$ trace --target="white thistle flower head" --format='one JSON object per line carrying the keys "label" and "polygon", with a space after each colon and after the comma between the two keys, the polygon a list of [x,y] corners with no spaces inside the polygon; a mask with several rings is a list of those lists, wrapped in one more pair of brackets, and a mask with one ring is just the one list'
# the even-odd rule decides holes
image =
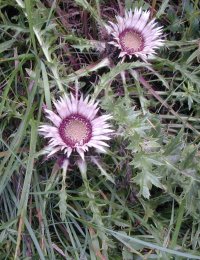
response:
{"label": "white thistle flower head", "polygon": [[141,7],[140,9],[135,8],[134,13],[130,10],[129,12],[125,10],[125,17],[116,16],[117,23],[116,24],[109,22],[110,25],[106,25],[107,32],[113,36],[113,41],[109,42],[108,43],[117,47],[120,51],[119,57],[123,57],[127,55],[131,58],[134,56],[139,57],[145,60],[154,56],[155,50],[162,46],[165,42],[161,39],[162,33],[162,27],[156,27],[157,24],[154,19],[149,22],[150,11],[142,11]]}
{"label": "white thistle flower head", "polygon": [[113,132],[110,124],[106,121],[113,117],[109,115],[96,116],[99,109],[98,103],[93,100],[89,100],[89,95],[84,100],[82,95],[80,98],[81,99],[75,98],[72,93],[69,98],[66,94],[58,100],[54,102],[57,113],[45,108],[46,117],[54,124],[54,126],[46,124],[40,126],[39,129],[40,134],[44,136],[44,138],[50,138],[47,150],[49,152],[48,157],[59,151],[63,151],[67,156],[68,159],[73,151],[77,151],[84,161],[84,154],[88,149],[89,147],[93,147],[102,152],[106,152],[105,148],[110,146],[104,141],[110,140],[109,134]]}

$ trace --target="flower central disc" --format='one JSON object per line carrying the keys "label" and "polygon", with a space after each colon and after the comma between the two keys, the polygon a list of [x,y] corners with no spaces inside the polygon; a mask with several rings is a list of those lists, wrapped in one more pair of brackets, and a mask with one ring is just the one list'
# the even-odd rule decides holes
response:
{"label": "flower central disc", "polygon": [[139,33],[131,29],[126,29],[119,35],[120,43],[122,47],[122,50],[127,52],[132,53],[139,51],[141,51],[143,49],[143,45],[144,41],[142,35]]}
{"label": "flower central disc", "polygon": [[89,120],[82,116],[77,114],[74,114],[64,119],[60,125],[59,130],[60,135],[64,142],[69,146],[73,148],[74,147],[79,144],[80,145],[82,145],[90,140],[92,132],[92,126]]}

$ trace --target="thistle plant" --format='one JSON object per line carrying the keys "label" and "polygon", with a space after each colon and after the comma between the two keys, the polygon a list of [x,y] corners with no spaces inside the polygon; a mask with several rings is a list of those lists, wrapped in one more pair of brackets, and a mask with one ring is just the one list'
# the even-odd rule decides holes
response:
{"label": "thistle plant", "polygon": [[70,157],[73,150],[76,150],[84,161],[84,154],[88,149],[90,147],[94,147],[102,152],[106,152],[105,147],[108,147],[108,143],[104,142],[110,140],[109,134],[113,132],[111,125],[107,123],[107,120],[111,118],[111,115],[107,115],[97,116],[98,110],[98,103],[93,100],[89,100],[89,96],[84,99],[82,95],[79,99],[71,94],[70,98],[66,95],[59,100],[54,102],[58,115],[52,111],[47,109],[44,109],[48,119],[50,119],[54,126],[46,125],[42,125],[39,130],[42,135],[46,138],[50,138],[49,144],[47,148],[48,157],[54,154],[59,151],[63,151],[67,158]]}
{"label": "thistle plant", "polygon": [[157,26],[154,18],[149,23],[150,11],[142,11],[142,8],[138,9],[136,8],[133,13],[131,9],[130,11],[125,11],[125,17],[116,16],[117,23],[109,22],[109,25],[106,25],[107,32],[113,36],[113,40],[108,43],[117,47],[120,51],[119,57],[123,57],[127,54],[130,58],[134,55],[141,58],[145,60],[149,57],[153,57],[153,54],[155,54],[155,50],[162,46],[163,46],[162,33],[162,28]]}
{"label": "thistle plant", "polygon": [[198,1],[100,1],[76,0],[60,1],[2,0],[0,6],[0,187],[0,242],[0,259],[67,259],[72,260],[141,259],[200,259],[199,190],[200,186],[199,139],[200,130],[199,121],[199,78],[199,40],[200,36],[199,25],[200,19]]}

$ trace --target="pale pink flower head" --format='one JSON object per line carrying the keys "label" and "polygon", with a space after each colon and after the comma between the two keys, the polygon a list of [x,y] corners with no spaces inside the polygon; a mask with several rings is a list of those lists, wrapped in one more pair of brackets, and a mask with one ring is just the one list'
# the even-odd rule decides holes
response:
{"label": "pale pink flower head", "polygon": [[106,152],[105,146],[106,147],[110,146],[104,141],[110,140],[109,134],[113,132],[110,125],[107,120],[113,117],[110,115],[106,115],[96,116],[99,109],[98,103],[91,99],[90,100],[88,95],[85,99],[81,95],[80,99],[76,98],[71,94],[69,98],[66,94],[58,100],[54,102],[55,107],[57,113],[45,108],[46,117],[54,124],[54,126],[46,124],[39,126],[39,132],[46,138],[50,138],[48,146],[46,150],[49,152],[48,157],[57,152],[62,151],[66,154],[67,158],[71,155],[72,151],[77,151],[80,156],[84,161],[84,154],[88,149],[89,147],[93,147],[99,150],[99,151]]}
{"label": "pale pink flower head", "polygon": [[113,41],[108,43],[117,47],[120,51],[119,57],[123,57],[127,55],[131,58],[134,56],[139,57],[146,61],[147,58],[151,58],[155,55],[155,50],[164,44],[162,38],[162,27],[156,27],[157,24],[154,18],[149,22],[150,12],[148,11],[142,11],[141,7],[140,9],[135,8],[134,13],[130,10],[129,12],[125,10],[125,17],[116,16],[117,23],[116,24],[109,22],[110,25],[106,25],[107,32],[113,36]]}

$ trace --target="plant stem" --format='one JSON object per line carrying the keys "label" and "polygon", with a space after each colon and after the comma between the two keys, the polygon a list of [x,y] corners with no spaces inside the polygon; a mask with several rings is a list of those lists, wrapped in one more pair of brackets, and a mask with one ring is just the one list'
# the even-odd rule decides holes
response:
{"label": "plant stem", "polygon": [[178,236],[180,229],[183,219],[184,212],[185,208],[185,200],[183,199],[179,207],[177,220],[175,230],[172,237],[171,243],[171,247],[173,248],[175,247],[177,242]]}

